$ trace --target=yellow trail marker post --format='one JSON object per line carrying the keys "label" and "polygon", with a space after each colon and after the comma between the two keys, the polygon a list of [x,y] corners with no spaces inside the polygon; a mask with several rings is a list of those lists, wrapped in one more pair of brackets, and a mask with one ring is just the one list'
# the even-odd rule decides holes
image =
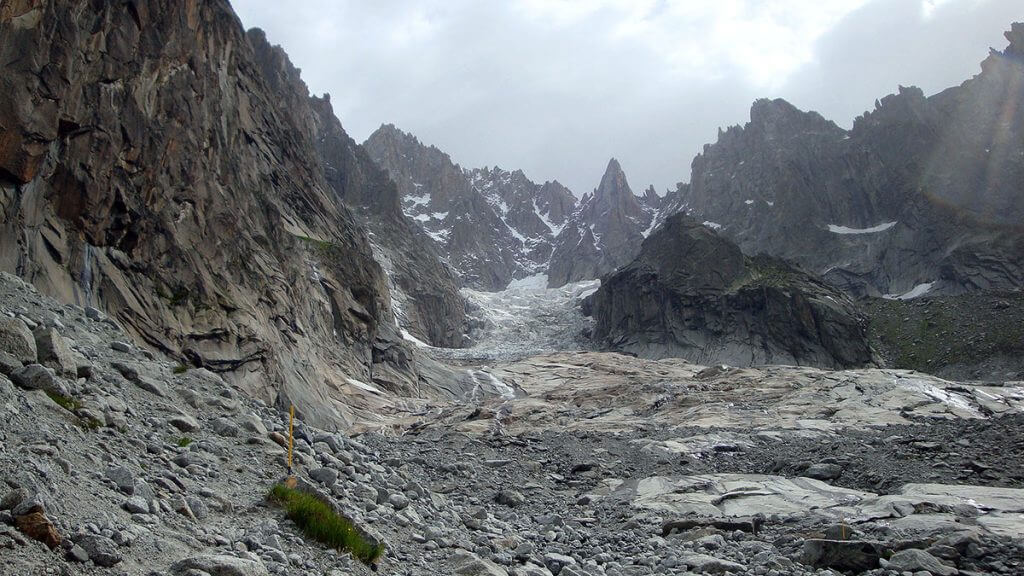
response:
{"label": "yellow trail marker post", "polygon": [[296,482],[293,473],[293,447],[294,411],[294,405],[290,405],[289,413],[288,442],[288,450],[287,459],[288,477],[286,481],[286,485],[291,488],[295,488]]}

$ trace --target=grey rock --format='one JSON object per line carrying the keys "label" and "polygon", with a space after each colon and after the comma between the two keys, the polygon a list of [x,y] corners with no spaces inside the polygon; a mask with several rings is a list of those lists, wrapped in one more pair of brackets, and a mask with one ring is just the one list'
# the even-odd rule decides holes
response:
{"label": "grey rock", "polygon": [[890,570],[915,572],[926,571],[937,576],[954,576],[960,573],[957,569],[946,565],[924,550],[911,548],[894,553],[887,561],[883,563],[883,567]]}
{"label": "grey rock", "polygon": [[69,397],[69,393],[65,385],[57,378],[52,370],[39,364],[30,364],[12,372],[10,376],[11,381],[20,387],[30,390],[41,390],[58,394]]}
{"label": "grey rock", "polygon": [[332,468],[326,467],[320,467],[309,471],[310,477],[319,482],[329,487],[335,484],[338,478],[338,471]]}
{"label": "grey rock", "polygon": [[186,414],[178,414],[170,417],[168,421],[169,424],[182,432],[197,432],[200,428],[200,424],[195,418]]}
{"label": "grey rock", "polygon": [[476,554],[459,549],[453,557],[454,573],[463,576],[508,576],[507,571],[493,562],[482,558]]}
{"label": "grey rock", "polygon": [[686,554],[681,558],[681,562],[695,572],[700,573],[720,574],[727,573],[744,573],[746,570],[746,566],[729,560],[726,560],[703,554]]}
{"label": "grey rock", "polygon": [[63,337],[53,328],[39,328],[34,333],[39,363],[52,368],[63,376],[74,378],[77,377],[77,364],[71,351]]}
{"label": "grey rock", "polygon": [[860,572],[878,567],[881,550],[876,543],[857,540],[839,540],[809,539],[804,541],[802,549],[802,562],[811,566],[832,568],[843,571],[851,571]]}
{"label": "grey rock", "polygon": [[553,552],[545,553],[543,560],[546,567],[556,576],[557,576],[562,572],[565,567],[574,565],[576,564],[576,560],[570,556]]}
{"label": "grey rock", "polygon": [[119,491],[125,494],[130,495],[134,494],[135,486],[135,476],[125,465],[108,467],[105,473],[106,477],[115,483]]}
{"label": "grey rock", "polygon": [[139,496],[131,496],[121,506],[127,511],[134,514],[149,513],[149,505],[147,500]]}
{"label": "grey rock", "polygon": [[266,566],[261,561],[240,558],[226,555],[203,555],[186,558],[176,562],[170,567],[170,575],[175,576],[184,576],[194,569],[215,576],[269,576]]}
{"label": "grey rock", "polygon": [[104,567],[112,567],[122,561],[122,556],[116,543],[109,538],[100,535],[92,534],[88,534],[75,538],[75,543],[83,549],[87,554],[89,559],[97,565]]}
{"label": "grey rock", "polygon": [[131,344],[121,341],[115,341],[110,344],[111,349],[119,352],[126,353],[130,353],[134,350]]}
{"label": "grey rock", "polygon": [[81,546],[75,543],[68,551],[66,555],[68,559],[77,562],[85,562],[89,560],[89,556],[87,551]]}
{"label": "grey rock", "polygon": [[839,464],[823,463],[818,463],[810,466],[805,470],[804,475],[810,478],[821,480],[833,480],[840,477],[842,473],[842,468]]}
{"label": "grey rock", "polygon": [[628,263],[636,257],[644,240],[643,234],[654,218],[654,208],[644,200],[634,195],[617,160],[613,158],[609,162],[599,185],[592,194],[583,195],[577,208],[563,227],[555,240],[548,271],[548,286],[554,288],[570,282],[599,278]]}
{"label": "grey rock", "polygon": [[139,374],[137,377],[131,380],[137,387],[160,397],[168,397],[169,395],[166,387],[162,384],[153,379]]}
{"label": "grey rock", "polygon": [[0,351],[0,374],[7,376],[9,376],[16,370],[22,367],[24,364],[13,355],[5,351]]}
{"label": "grey rock", "polygon": [[400,493],[393,493],[388,496],[388,503],[397,510],[402,510],[409,506],[410,502],[407,497]]}
{"label": "grey rock", "polygon": [[25,365],[37,362],[37,349],[34,337],[25,322],[18,318],[12,318],[0,314],[0,350],[13,356]]}
{"label": "grey rock", "polygon": [[521,493],[513,490],[500,490],[495,496],[495,501],[500,504],[511,507],[516,507],[525,503],[526,499]]}
{"label": "grey rock", "polygon": [[229,418],[215,418],[210,424],[213,431],[218,435],[224,437],[237,437],[239,434],[239,426]]}

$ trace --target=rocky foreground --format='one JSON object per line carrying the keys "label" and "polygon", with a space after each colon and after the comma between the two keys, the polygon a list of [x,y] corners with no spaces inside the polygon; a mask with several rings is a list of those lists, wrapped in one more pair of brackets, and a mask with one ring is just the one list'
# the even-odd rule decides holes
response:
{"label": "rocky foreground", "polygon": [[[377,396],[381,418],[344,433],[320,430],[299,422],[296,431],[297,474],[388,549],[377,570],[391,574],[580,575],[727,573],[738,574],[1018,574],[1024,571],[1024,430],[1024,390],[1017,384],[974,386],[898,370],[829,371],[783,367],[737,369],[635,359],[607,353],[561,353],[499,363],[488,374],[515,390],[515,396],[481,393],[463,403],[439,404],[391,398],[371,385],[353,386],[364,403]],[[118,325],[95,310],[59,305],[12,276],[0,274],[0,500],[0,574],[165,574],[169,575],[368,574],[372,568],[306,540],[265,495],[285,474],[286,411],[246,398],[211,372],[168,362],[130,344]]]}

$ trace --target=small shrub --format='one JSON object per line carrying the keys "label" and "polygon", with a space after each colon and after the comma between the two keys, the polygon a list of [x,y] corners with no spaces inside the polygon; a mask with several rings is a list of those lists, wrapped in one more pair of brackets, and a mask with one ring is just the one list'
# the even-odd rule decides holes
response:
{"label": "small shrub", "polygon": [[184,436],[177,439],[177,446],[181,448],[185,448],[189,446],[194,441],[190,437]]}
{"label": "small shrub", "polygon": [[372,543],[347,519],[337,514],[332,507],[315,496],[294,488],[290,488],[282,484],[277,484],[271,489],[268,499],[284,508],[288,518],[294,522],[306,536],[321,543],[341,551],[348,551],[356,558],[368,565],[376,563],[384,553],[384,545]]}
{"label": "small shrub", "polygon": [[188,370],[188,366],[182,363],[178,363],[173,369],[173,374],[180,374],[184,373]]}
{"label": "small shrub", "polygon": [[73,412],[79,408],[80,408],[80,403],[73,398],[61,394],[57,392],[47,390],[45,393],[51,400],[63,408],[71,412]]}

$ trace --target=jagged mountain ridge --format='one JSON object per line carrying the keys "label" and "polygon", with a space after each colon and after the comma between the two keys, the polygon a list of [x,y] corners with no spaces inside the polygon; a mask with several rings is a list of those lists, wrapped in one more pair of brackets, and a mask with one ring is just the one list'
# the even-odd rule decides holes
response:
{"label": "jagged mountain ridge", "polygon": [[752,105],[750,123],[720,131],[718,139],[693,160],[690,182],[666,198],[661,220],[672,211],[683,210],[733,239],[749,254],[762,251],[798,262],[855,294],[878,295],[926,291],[957,293],[981,289],[1012,289],[1024,284],[1024,198],[1020,188],[1024,178],[1024,116],[1016,107],[1024,82],[1024,26],[1016,23],[1006,35],[1011,45],[1003,52],[993,51],[982,64],[982,72],[961,85],[926,98],[919,88],[905,88],[876,102],[875,109],[856,119],[851,130],[844,130],[813,112],[802,112],[783,100],[759,100]]}
{"label": "jagged mountain ridge", "polygon": [[637,254],[653,220],[660,199],[650,187],[644,197],[635,196],[618,161],[612,157],[599,185],[593,192],[582,197],[577,208],[556,240],[548,272],[548,286],[554,288],[573,282],[600,277],[631,261]]}
{"label": "jagged mountain ridge", "polygon": [[[342,391],[349,378],[376,382],[389,389],[418,393],[423,376],[396,325],[386,275],[374,258],[365,232],[328,182],[312,137],[318,130],[307,89],[285,56],[247,36],[227,1],[142,3],[5,3],[0,14],[0,52],[7,63],[0,87],[0,205],[3,209],[1,269],[15,273],[64,301],[101,307],[150,347],[221,373],[249,394],[271,401],[294,402],[308,418],[332,427],[347,422]],[[370,174],[376,168],[357,155],[351,174]]]}
{"label": "jagged mountain ridge", "polygon": [[385,124],[364,143],[372,158],[392,176],[401,191],[403,208],[448,253],[448,261],[460,274],[466,286],[490,291],[504,289],[511,280],[545,273],[548,286],[554,288],[582,280],[595,279],[629,261],[636,253],[662,199],[650,187],[640,198],[633,193],[617,160],[612,158],[598,188],[578,200],[558,181],[535,184],[521,170],[509,171],[498,168],[463,169],[436,147],[424,145],[414,136]]}
{"label": "jagged mountain ridge", "polygon": [[563,225],[575,201],[570,191],[556,181],[539,185],[531,181],[519,170],[509,172],[499,168],[463,169],[436,147],[423,145],[417,138],[390,125],[383,125],[363,143],[371,157],[388,172],[399,188],[405,213],[414,220],[439,244],[449,263],[459,274],[465,286],[487,290],[501,290],[512,280],[543,272],[550,255],[554,238]]}

